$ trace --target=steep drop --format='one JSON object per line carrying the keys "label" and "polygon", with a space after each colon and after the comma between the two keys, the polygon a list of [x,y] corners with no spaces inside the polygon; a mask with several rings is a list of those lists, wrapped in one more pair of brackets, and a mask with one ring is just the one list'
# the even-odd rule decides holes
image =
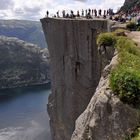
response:
{"label": "steep drop", "polygon": [[94,93],[99,81],[101,68],[100,58],[98,52],[96,45],[96,37],[97,33],[103,30],[107,30],[107,20],[94,20],[78,19],[80,20],[72,19],[61,19],[45,18],[41,20],[43,28],[46,38],[50,54],[51,62],[51,71],[52,93],[50,96],[48,106],[48,110],[50,117],[51,131],[53,140],[70,140],[72,134],[74,130],[75,121],[79,116],[85,109]]}

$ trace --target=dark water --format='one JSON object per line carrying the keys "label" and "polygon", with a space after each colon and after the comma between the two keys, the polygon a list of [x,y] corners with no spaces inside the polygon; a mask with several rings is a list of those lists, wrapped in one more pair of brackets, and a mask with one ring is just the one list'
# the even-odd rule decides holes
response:
{"label": "dark water", "polygon": [[48,85],[44,86],[34,86],[26,88],[19,88],[4,90],[0,90],[0,140],[50,140],[49,120],[47,112],[47,106],[46,106],[49,94],[50,94],[50,87],[51,86]]}

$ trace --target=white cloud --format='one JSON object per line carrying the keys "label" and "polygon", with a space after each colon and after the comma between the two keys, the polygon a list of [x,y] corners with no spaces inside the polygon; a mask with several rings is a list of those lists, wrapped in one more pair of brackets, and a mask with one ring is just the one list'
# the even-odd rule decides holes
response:
{"label": "white cloud", "polygon": [[[52,16],[54,14],[59,10],[61,11],[64,9],[71,10],[71,9],[76,11],[77,10],[85,9],[90,8],[94,9],[94,8],[98,9],[100,8],[104,9],[111,8],[117,9],[119,7],[123,4],[124,0],[117,0],[119,1],[113,0],[99,0],[101,1],[95,0],[91,2],[90,0],[26,0],[28,1],[22,0],[6,0],[6,4],[4,4],[3,8],[0,7],[0,18],[5,19],[27,19],[38,20],[44,16],[47,10],[49,10]],[[3,0],[4,2],[5,2],[5,0]]]}

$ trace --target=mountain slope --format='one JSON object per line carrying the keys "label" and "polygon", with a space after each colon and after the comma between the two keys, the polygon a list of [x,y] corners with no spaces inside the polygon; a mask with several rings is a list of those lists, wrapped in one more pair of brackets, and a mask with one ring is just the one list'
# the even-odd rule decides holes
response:
{"label": "mountain slope", "polygon": [[1,36],[0,37],[0,88],[5,88],[9,87],[22,86],[36,84],[44,83],[45,82],[49,79],[48,76],[48,72],[49,66],[48,68],[49,63],[48,59],[49,57],[48,53],[47,48],[42,50],[43,49],[41,49],[35,45],[25,42],[16,38]]}
{"label": "mountain slope", "polygon": [[44,36],[44,34],[43,34],[41,25],[39,21],[34,21],[18,20],[0,20],[0,35],[2,35],[10,37],[16,37],[20,39],[31,43],[36,44],[40,47],[43,48],[47,47]]}
{"label": "mountain slope", "polygon": [[120,11],[126,12],[130,11],[131,12],[135,9],[140,9],[139,6],[140,8],[140,0],[125,0],[124,5],[122,6]]}

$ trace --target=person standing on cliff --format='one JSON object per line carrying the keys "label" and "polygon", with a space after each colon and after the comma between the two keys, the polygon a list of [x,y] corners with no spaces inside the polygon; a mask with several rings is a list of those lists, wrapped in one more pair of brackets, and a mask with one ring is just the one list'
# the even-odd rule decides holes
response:
{"label": "person standing on cliff", "polygon": [[82,16],[84,16],[84,10],[82,8]]}
{"label": "person standing on cliff", "polygon": [[99,16],[103,15],[102,14],[102,10],[100,8],[98,12]]}
{"label": "person standing on cliff", "polygon": [[62,13],[63,18],[67,17],[65,15],[65,10],[63,10]]}
{"label": "person standing on cliff", "polygon": [[85,15],[86,17],[88,13],[87,12],[87,8],[85,11]]}
{"label": "person standing on cliff", "polygon": [[97,16],[97,10],[95,8],[94,12],[96,18]]}
{"label": "person standing on cliff", "polygon": [[49,11],[47,9],[46,16],[49,17]]}
{"label": "person standing on cliff", "polygon": [[76,17],[74,15],[74,13],[71,9],[71,12],[70,17],[72,18]]}
{"label": "person standing on cliff", "polygon": [[56,12],[58,13],[56,13],[58,18],[59,18],[59,11]]}
{"label": "person standing on cliff", "polygon": [[92,17],[94,13],[94,12],[93,8],[92,11]]}

